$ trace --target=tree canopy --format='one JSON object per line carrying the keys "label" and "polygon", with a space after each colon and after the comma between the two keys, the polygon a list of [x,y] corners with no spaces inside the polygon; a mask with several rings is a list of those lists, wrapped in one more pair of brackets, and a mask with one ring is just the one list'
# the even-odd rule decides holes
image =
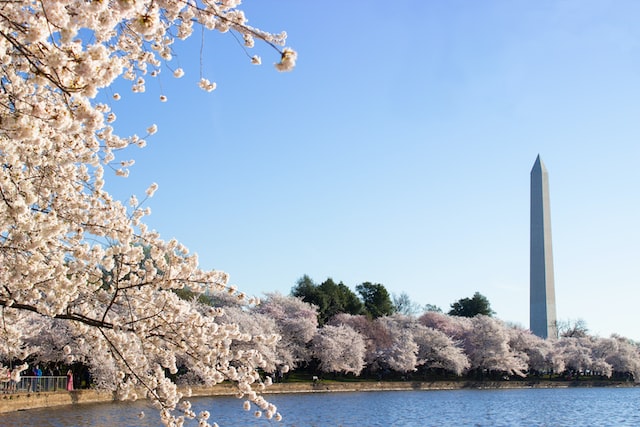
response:
{"label": "tree canopy", "polygon": [[320,324],[325,324],[330,318],[339,313],[360,314],[364,306],[356,294],[349,288],[341,282],[336,284],[330,277],[319,285],[316,285],[309,276],[304,275],[292,289],[291,295],[302,298],[305,302],[318,306],[318,318]]}
{"label": "tree canopy", "polygon": [[376,283],[366,282],[356,286],[356,290],[360,295],[363,302],[365,312],[374,318],[380,317],[393,314],[395,312],[395,308],[390,296],[384,285]]}
{"label": "tree canopy", "polygon": [[495,314],[495,312],[491,308],[489,300],[484,296],[478,292],[475,292],[472,298],[463,298],[451,304],[451,309],[448,314],[453,316],[472,317],[479,315],[491,316]]}
{"label": "tree canopy", "polygon": [[577,338],[586,337],[589,331],[586,321],[583,319],[578,319],[574,320],[565,320],[556,322],[559,337],[573,337]]}
{"label": "tree canopy", "polygon": [[399,295],[392,294],[392,298],[394,307],[394,312],[396,312],[405,315],[418,315],[423,309],[419,304],[411,300],[408,294],[404,292]]}

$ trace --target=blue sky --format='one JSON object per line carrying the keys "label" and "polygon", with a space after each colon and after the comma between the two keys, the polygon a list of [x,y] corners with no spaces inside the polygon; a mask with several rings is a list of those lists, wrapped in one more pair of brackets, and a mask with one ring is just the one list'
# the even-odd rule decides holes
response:
{"label": "blue sky", "polygon": [[[177,81],[167,69],[158,81],[149,79],[145,95],[134,95],[125,83],[113,88],[124,96],[114,107],[119,134],[142,133],[153,122],[160,127],[144,149],[125,154],[137,160],[129,178],[112,180],[108,188],[125,201],[132,194],[142,195],[149,184],[156,181],[160,188],[149,204],[153,213],[146,222],[166,239],[175,237],[199,255],[202,267],[228,271],[232,284],[253,295],[276,291],[286,294],[304,273],[319,283],[330,277],[353,288],[364,281],[383,283],[391,293],[407,292],[414,301],[449,309],[450,304],[477,291],[488,297],[499,318],[528,326],[529,270],[529,171],[539,153],[549,170],[558,319],[584,319],[591,331],[604,337],[616,332],[640,341],[640,313],[633,308],[640,298],[640,167],[640,26],[639,1],[455,1],[398,0],[392,3],[374,0],[334,3],[285,0],[246,0],[244,6],[251,24],[267,30],[289,32],[289,45],[300,53],[296,71],[282,75],[271,66],[278,54],[262,44],[254,50],[263,57],[263,66],[252,66],[242,49],[231,35],[208,34],[204,38],[202,69],[206,77],[219,83],[214,93],[199,91],[201,34],[176,47],[176,64],[188,73]],[[161,92],[170,101],[159,103]]]}

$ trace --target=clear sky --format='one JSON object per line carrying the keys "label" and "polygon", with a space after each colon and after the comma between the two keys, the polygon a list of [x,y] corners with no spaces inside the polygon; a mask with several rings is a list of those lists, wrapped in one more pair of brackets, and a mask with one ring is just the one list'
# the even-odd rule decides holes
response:
{"label": "clear sky", "polygon": [[[264,65],[254,67],[231,34],[204,36],[202,72],[219,86],[212,94],[198,89],[202,37],[198,31],[191,41],[176,45],[176,66],[183,66],[187,75],[176,81],[166,69],[160,79],[147,81],[147,93],[135,96],[125,84],[115,88],[124,98],[114,106],[119,134],[142,133],[154,122],[160,127],[144,149],[130,151],[137,162],[128,178],[110,182],[109,187],[117,197],[142,196],[149,183],[158,182],[159,190],[148,203],[153,212],[146,222],[166,239],[177,238],[199,255],[202,267],[228,271],[232,284],[253,295],[276,291],[287,294],[304,273],[319,283],[330,277],[353,288],[364,281],[383,283],[391,294],[405,292],[416,302],[435,304],[448,311],[450,304],[477,291],[488,297],[499,318],[529,327],[529,172],[539,153],[549,172],[558,319],[584,319],[591,332],[605,337],[615,332],[640,341],[640,213],[640,1],[563,1],[353,0],[342,2],[286,0],[246,0],[244,7],[252,25],[275,32],[287,30],[290,44],[300,55],[294,72],[281,75],[271,65],[279,56],[267,46],[257,46]],[[159,103],[160,92],[170,101]]]}

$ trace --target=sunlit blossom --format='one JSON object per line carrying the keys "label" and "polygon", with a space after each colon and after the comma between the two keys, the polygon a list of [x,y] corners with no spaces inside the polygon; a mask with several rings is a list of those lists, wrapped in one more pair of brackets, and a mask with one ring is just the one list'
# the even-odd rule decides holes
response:
{"label": "sunlit blossom", "polygon": [[158,184],[157,183],[153,183],[147,188],[146,193],[147,197],[152,197],[158,188]]}
{"label": "sunlit blossom", "polygon": [[289,48],[285,48],[282,52],[280,62],[276,63],[275,66],[278,71],[285,72],[291,71],[294,69],[297,58],[297,53],[293,50]]}
{"label": "sunlit blossom", "polygon": [[202,78],[199,83],[199,87],[204,90],[208,92],[215,90],[216,86],[216,82],[211,82],[207,79],[206,78]]}

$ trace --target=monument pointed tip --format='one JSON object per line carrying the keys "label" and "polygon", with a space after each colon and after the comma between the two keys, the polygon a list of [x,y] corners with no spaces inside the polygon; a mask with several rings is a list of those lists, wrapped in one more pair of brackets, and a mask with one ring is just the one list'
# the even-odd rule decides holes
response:
{"label": "monument pointed tip", "polygon": [[538,154],[534,163],[532,170],[539,169],[544,170],[546,169],[544,164],[541,159],[540,154]]}

